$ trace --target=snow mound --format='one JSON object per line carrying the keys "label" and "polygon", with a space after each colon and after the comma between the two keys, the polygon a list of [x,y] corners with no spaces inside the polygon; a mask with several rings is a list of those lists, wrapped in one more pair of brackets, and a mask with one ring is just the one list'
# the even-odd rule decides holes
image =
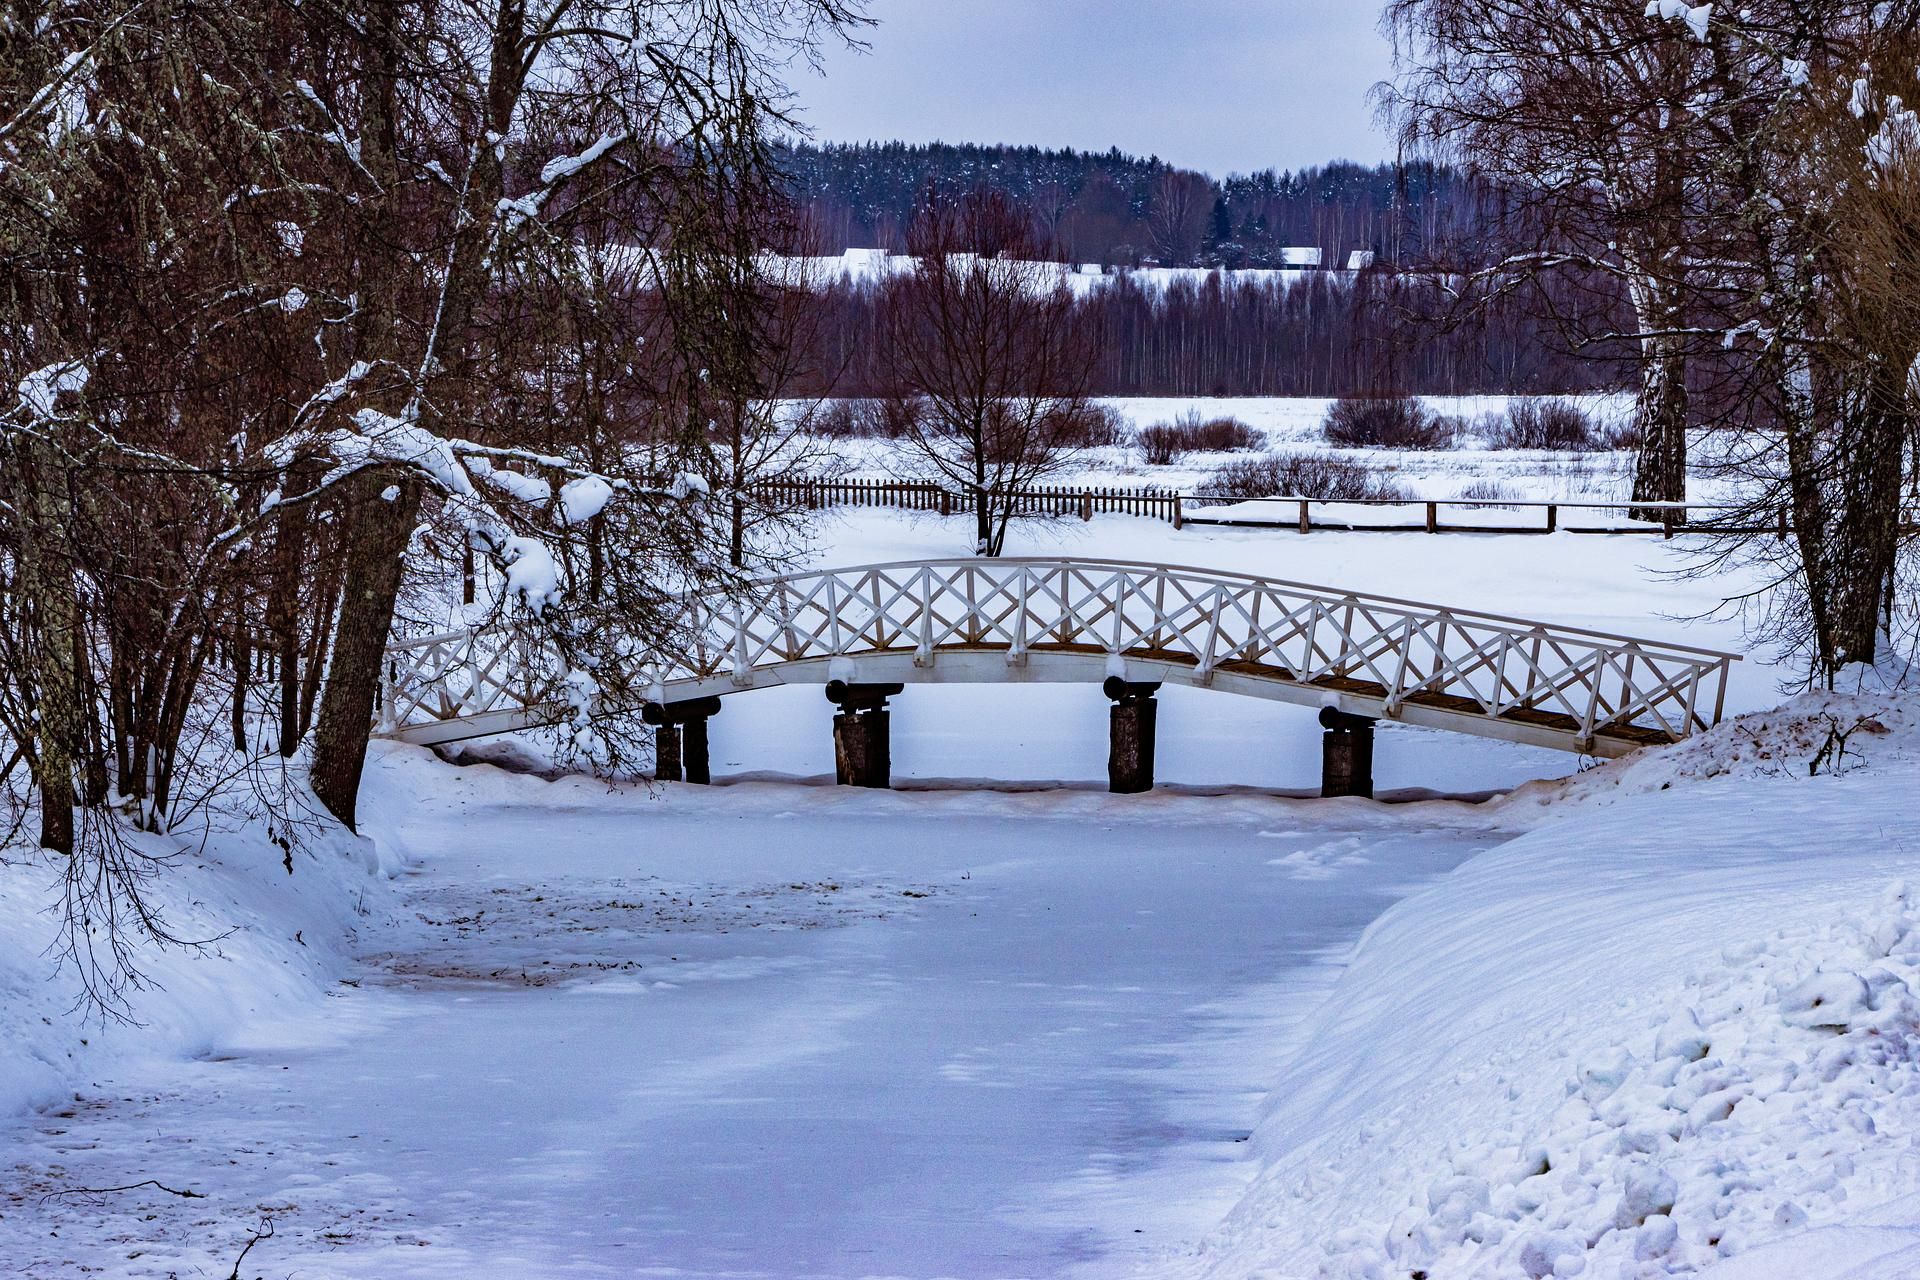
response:
{"label": "snow mound", "polygon": [[1920,1128],[1920,930],[1903,889],[1894,890],[1883,909],[1832,927],[1785,931],[1757,947],[1734,947],[1684,986],[1677,1018],[1689,1031],[1596,1053],[1566,1082],[1563,1104],[1516,1141],[1457,1152],[1433,1189],[1374,1234],[1364,1232],[1330,1246],[1317,1274],[1330,1278],[1405,1274],[1648,1277],[1691,1273],[1762,1239],[1847,1210],[1850,1183],[1863,1180],[1891,1189],[1915,1171],[1911,1143]]}
{"label": "snow mound", "polygon": [[55,938],[65,866],[57,855],[12,851],[0,859],[0,1116],[69,1098],[102,1074],[138,1063],[217,1053],[275,1038],[311,1038],[325,991],[345,969],[365,918],[386,908],[386,870],[371,843],[340,833],[318,836],[310,847],[289,854],[256,831],[213,836],[203,844],[138,834],[129,837],[143,854],[170,860],[150,885],[150,902],[177,937],[206,943],[198,948],[135,945],[134,962],[147,984],[131,996],[128,1023],[78,1017],[83,993],[75,971],[48,951]]}
{"label": "snow mound", "polygon": [[[1587,776],[1541,798],[1542,826],[1470,861],[1434,889],[1400,903],[1372,925],[1324,1005],[1308,1018],[1266,1104],[1253,1146],[1261,1167],[1242,1201],[1181,1274],[1295,1280],[1581,1276],[1620,1280],[1710,1272],[1719,1280],[1920,1275],[1920,1203],[1898,1201],[1920,1183],[1920,910],[1912,724],[1897,706],[1818,697]],[[1837,711],[1880,723],[1860,766],[1809,777],[1800,751]]]}
{"label": "snow mound", "polygon": [[1500,805],[1505,815],[1569,804],[1606,804],[1628,797],[1719,778],[1809,778],[1920,761],[1920,699],[1912,694],[1850,694],[1822,692],[1801,695],[1775,708],[1736,717],[1711,730],[1670,746],[1644,750],[1566,779],[1532,783],[1517,789]]}

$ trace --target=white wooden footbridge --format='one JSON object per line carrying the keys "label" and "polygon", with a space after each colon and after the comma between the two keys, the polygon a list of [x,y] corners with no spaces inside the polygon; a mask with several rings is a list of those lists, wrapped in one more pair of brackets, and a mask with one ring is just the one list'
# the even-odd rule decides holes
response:
{"label": "white wooden footbridge", "polygon": [[[1153,690],[1163,682],[1319,707],[1329,737],[1365,728],[1379,718],[1605,757],[1689,736],[1720,720],[1732,654],[1442,606],[1203,569],[1095,560],[966,558],[833,569],[767,579],[731,600],[686,599],[687,638],[654,656],[652,721],[671,733],[698,722],[699,774],[704,774],[705,721],[723,695],[788,684],[822,684],[843,710],[842,779],[873,782],[856,757],[877,750],[885,786],[885,697],[914,684],[1044,682],[1100,684],[1115,701],[1115,758],[1122,754],[1121,710],[1147,704],[1144,729],[1150,786]],[[559,721],[571,709],[557,696],[558,672],[503,631],[482,629],[397,642],[390,651],[379,732],[409,742],[435,745]],[[880,741],[860,746],[856,713],[877,714]]]}

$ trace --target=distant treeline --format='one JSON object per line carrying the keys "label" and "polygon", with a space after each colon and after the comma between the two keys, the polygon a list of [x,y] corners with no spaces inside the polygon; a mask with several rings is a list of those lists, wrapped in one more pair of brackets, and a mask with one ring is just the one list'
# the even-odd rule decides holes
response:
{"label": "distant treeline", "polygon": [[[1622,364],[1570,353],[1545,314],[1619,306],[1603,284],[1597,296],[1519,294],[1465,322],[1441,323],[1448,301],[1430,279],[1399,274],[1441,262],[1486,261],[1505,226],[1498,192],[1443,164],[1362,166],[1345,162],[1291,172],[1266,171],[1216,180],[1151,157],[1025,147],[890,143],[788,145],[780,152],[806,242],[783,247],[823,255],[861,247],[907,252],[908,232],[931,187],[947,198],[981,188],[1002,193],[1031,218],[1033,239],[1059,260],[1116,266],[1271,267],[1284,265],[1283,249],[1318,248],[1327,267],[1344,267],[1355,249],[1372,252],[1376,269],[1357,278],[1311,273],[1286,286],[1219,282],[1148,289],[1122,280],[1080,305],[1100,349],[1097,395],[1342,395],[1394,389],[1440,394],[1573,392],[1622,386]],[[863,395],[888,391],[872,346],[878,290],[841,285],[820,298],[808,390]]]}
{"label": "distant treeline", "polygon": [[930,183],[950,193],[985,186],[1001,191],[1032,212],[1038,237],[1066,260],[1114,265],[1261,267],[1282,265],[1283,248],[1319,248],[1326,266],[1343,265],[1354,250],[1370,250],[1383,262],[1411,260],[1436,244],[1469,238],[1485,220],[1488,196],[1454,168],[1427,163],[1369,166],[1341,162],[1289,172],[1270,170],[1216,180],[1151,157],[1026,147],[888,143],[787,145],[780,159],[822,253],[865,246],[903,252],[907,228]]}
{"label": "distant treeline", "polygon": [[[1097,351],[1092,395],[1271,396],[1333,396],[1411,391],[1428,394],[1543,394],[1615,389],[1619,384],[1617,363],[1571,357],[1549,340],[1526,308],[1516,302],[1495,308],[1467,323],[1448,326],[1434,320],[1446,307],[1441,291],[1428,280],[1370,271],[1353,277],[1309,272],[1292,284],[1223,284],[1216,275],[1197,287],[1183,282],[1148,290],[1123,277],[1076,306]],[[790,395],[886,396],[894,392],[880,340],[884,287],[839,284],[816,296],[803,374]]]}

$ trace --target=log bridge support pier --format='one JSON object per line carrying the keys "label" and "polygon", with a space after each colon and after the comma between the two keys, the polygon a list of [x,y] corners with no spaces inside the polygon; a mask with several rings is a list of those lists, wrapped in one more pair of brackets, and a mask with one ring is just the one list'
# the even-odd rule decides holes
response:
{"label": "log bridge support pier", "polygon": [[[839,710],[832,719],[836,783],[884,790],[891,786],[891,745],[889,699],[902,693],[905,686],[831,680],[825,687],[826,698]],[[1109,675],[1101,688],[1110,701],[1109,791],[1116,794],[1145,793],[1154,787],[1158,682],[1136,682]],[[710,784],[711,778],[708,720],[721,709],[721,698],[712,696],[670,703],[647,703],[641,711],[644,722],[655,727],[655,780]],[[1373,797],[1374,720],[1328,707],[1320,711],[1323,750],[1322,795]]]}
{"label": "log bridge support pier", "polygon": [[904,685],[855,683],[836,679],[826,683],[826,698],[840,709],[833,720],[836,784],[885,789],[890,787],[890,716],[886,700],[903,692]]}
{"label": "log bridge support pier", "polygon": [[1328,707],[1320,710],[1319,719],[1324,729],[1322,797],[1358,796],[1372,799],[1374,791],[1373,772],[1374,720]]}
{"label": "log bridge support pier", "polygon": [[671,703],[647,703],[642,709],[643,722],[655,727],[655,781],[683,781],[703,785],[710,785],[711,777],[708,719],[720,710],[721,700],[717,695]]}
{"label": "log bridge support pier", "polygon": [[1102,691],[1112,700],[1110,718],[1109,791],[1118,794],[1134,794],[1150,791],[1154,784],[1154,765],[1158,683],[1130,682],[1116,675],[1105,678]]}

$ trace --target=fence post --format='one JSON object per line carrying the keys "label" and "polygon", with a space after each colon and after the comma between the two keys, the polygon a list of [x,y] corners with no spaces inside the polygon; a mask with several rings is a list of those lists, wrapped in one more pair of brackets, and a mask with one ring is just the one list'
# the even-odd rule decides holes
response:
{"label": "fence post", "polygon": [[1546,530],[1549,534],[1555,532],[1557,528],[1557,504],[1547,504],[1547,519]]}
{"label": "fence post", "polygon": [[1300,534],[1306,534],[1310,532],[1310,500],[1304,498],[1299,500],[1298,526]]}
{"label": "fence post", "polygon": [[1426,532],[1430,534],[1438,533],[1437,501],[1428,501],[1425,505],[1425,516]]}
{"label": "fence post", "polygon": [[1172,514],[1172,521],[1175,531],[1183,529],[1183,520],[1182,497],[1179,493],[1175,493],[1171,498]]}

